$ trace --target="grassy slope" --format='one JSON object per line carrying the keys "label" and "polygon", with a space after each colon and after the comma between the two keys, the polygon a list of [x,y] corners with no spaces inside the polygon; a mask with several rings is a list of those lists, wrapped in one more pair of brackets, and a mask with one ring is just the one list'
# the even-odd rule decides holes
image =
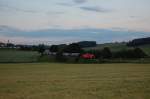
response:
{"label": "grassy slope", "polygon": [[150,95],[150,64],[95,64],[97,65],[89,64],[50,64],[47,63],[43,64],[0,64],[0,99],[149,99]]}
{"label": "grassy slope", "polygon": [[87,48],[88,49],[104,49],[102,48],[107,47],[111,48],[112,51],[116,51],[128,48],[126,46],[126,44],[122,43],[107,43],[105,44],[99,44],[99,45],[95,47]]}
{"label": "grassy slope", "polygon": [[[117,51],[125,49],[132,49],[132,47],[127,47],[125,43],[108,43],[104,44],[100,44],[96,47],[86,48],[87,50],[92,49],[103,49],[104,47],[108,47],[113,51]],[[141,46],[138,46],[145,51],[149,56],[150,54],[150,45],[145,45]]]}
{"label": "grassy slope", "polygon": [[37,59],[39,55],[37,52],[29,51],[22,51],[6,49],[4,50],[1,49],[0,52],[0,62],[33,62],[37,61]]}
{"label": "grassy slope", "polygon": [[142,49],[150,56],[150,45],[144,45],[139,47],[141,48]]}

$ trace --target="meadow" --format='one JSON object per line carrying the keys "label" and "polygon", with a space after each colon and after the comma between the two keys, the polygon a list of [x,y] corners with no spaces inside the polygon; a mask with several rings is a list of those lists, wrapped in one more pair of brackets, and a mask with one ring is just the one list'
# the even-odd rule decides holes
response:
{"label": "meadow", "polygon": [[10,63],[12,64],[0,64],[0,99],[149,99],[150,97],[150,64],[70,64],[48,63],[20,63],[16,64]]}
{"label": "meadow", "polygon": [[0,49],[0,63],[20,63],[33,62],[37,62],[38,61],[39,53],[35,51],[24,51],[13,49]]}

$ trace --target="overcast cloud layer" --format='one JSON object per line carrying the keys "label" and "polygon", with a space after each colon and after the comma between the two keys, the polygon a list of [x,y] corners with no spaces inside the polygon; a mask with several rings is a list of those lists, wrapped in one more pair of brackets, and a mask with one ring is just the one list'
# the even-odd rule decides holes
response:
{"label": "overcast cloud layer", "polygon": [[61,42],[69,42],[83,40],[95,40],[99,42],[99,43],[115,41],[120,41],[129,40],[133,38],[150,36],[150,12],[149,14],[150,6],[150,0],[0,0],[0,41],[11,39],[15,42],[32,41],[32,40],[43,41],[48,42],[46,41]]}

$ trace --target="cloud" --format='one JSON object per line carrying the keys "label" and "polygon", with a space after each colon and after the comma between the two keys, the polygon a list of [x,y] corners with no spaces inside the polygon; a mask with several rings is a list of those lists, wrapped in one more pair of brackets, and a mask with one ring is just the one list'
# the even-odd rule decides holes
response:
{"label": "cloud", "polygon": [[80,29],[47,29],[43,30],[25,31],[23,30],[21,31],[8,26],[0,26],[0,37],[5,36],[5,37],[14,38],[20,38],[31,39],[31,42],[33,38],[34,39],[41,40],[42,37],[43,41],[51,40],[55,43],[56,41],[60,41],[61,44],[63,39],[65,44],[66,41],[66,43],[71,41],[74,40],[74,41],[76,40],[80,41],[85,40],[93,40],[98,42],[99,43],[106,43],[116,41],[125,41],[132,40],[134,38],[146,37],[150,36],[150,32],[145,32],[129,31],[121,30],[103,29],[86,28]]}
{"label": "cloud", "polygon": [[70,6],[68,7],[75,5],[71,3],[57,3],[57,5],[66,6]]}
{"label": "cloud", "polygon": [[100,13],[104,12],[108,12],[109,10],[95,6],[89,6],[85,7],[80,7],[80,9],[93,12],[102,12]]}
{"label": "cloud", "polygon": [[26,13],[37,14],[37,13],[49,15],[57,15],[64,14],[64,12],[60,11],[41,11],[37,10],[25,9],[12,6],[6,5],[0,5],[0,10],[8,11],[12,11]]}
{"label": "cloud", "polygon": [[74,2],[65,2],[57,3],[57,5],[68,6],[72,6],[85,3],[88,1],[86,0],[71,0]]}
{"label": "cloud", "polygon": [[128,17],[131,19],[140,19],[142,17],[138,16],[135,16],[133,15]]}
{"label": "cloud", "polygon": [[5,5],[0,5],[1,10],[9,10],[19,12],[32,13],[39,13],[39,11],[27,9],[19,8],[13,6]]}
{"label": "cloud", "polygon": [[86,0],[73,0],[74,3],[79,4],[86,3],[88,1]]}
{"label": "cloud", "polygon": [[50,15],[61,15],[65,13],[66,12],[60,11],[49,11],[45,14]]}

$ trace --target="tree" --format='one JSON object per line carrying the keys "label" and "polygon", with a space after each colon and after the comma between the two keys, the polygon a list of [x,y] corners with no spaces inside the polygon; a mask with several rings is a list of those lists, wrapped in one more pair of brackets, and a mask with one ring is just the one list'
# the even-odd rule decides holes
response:
{"label": "tree", "polygon": [[89,47],[96,47],[97,45],[96,41],[82,41],[77,43],[81,46],[80,47],[84,48]]}
{"label": "tree", "polygon": [[67,60],[68,59],[64,56],[62,51],[58,51],[60,52],[57,52],[56,57],[55,57],[58,62],[66,62]]}
{"label": "tree", "polygon": [[135,48],[135,49],[124,50],[116,52],[114,55],[115,58],[128,58],[126,59],[131,58],[143,58],[147,56],[145,52],[139,48]]}
{"label": "tree", "polygon": [[135,58],[143,58],[147,56],[145,52],[141,49],[140,48],[136,48],[132,51],[134,51],[134,54]]}
{"label": "tree", "polygon": [[45,45],[44,44],[40,44],[38,47],[38,51],[41,55],[42,56],[45,50]]}
{"label": "tree", "polygon": [[58,46],[57,45],[53,45],[49,48],[50,52],[58,52]]}
{"label": "tree", "polygon": [[64,52],[73,53],[81,53],[82,50],[80,46],[78,45],[80,44],[74,43],[73,43],[69,45],[64,49]]}
{"label": "tree", "polygon": [[146,37],[148,38],[143,38],[135,39],[127,43],[127,46],[136,47],[134,46],[139,46],[143,45],[150,44],[150,37]]}
{"label": "tree", "polygon": [[107,47],[105,47],[101,52],[102,58],[107,59],[111,58],[112,57],[112,53],[110,49]]}

